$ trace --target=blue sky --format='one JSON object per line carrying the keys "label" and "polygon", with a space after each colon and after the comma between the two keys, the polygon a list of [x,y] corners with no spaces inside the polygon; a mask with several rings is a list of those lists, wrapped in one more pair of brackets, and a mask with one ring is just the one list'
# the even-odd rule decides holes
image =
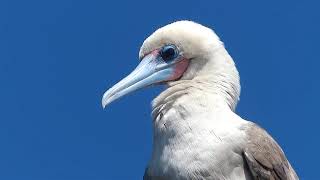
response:
{"label": "blue sky", "polygon": [[138,51],[144,39],[157,28],[174,21],[184,19],[193,20],[213,28],[225,43],[226,47],[235,60],[241,76],[242,92],[237,111],[242,117],[258,123],[270,132],[283,148],[288,158],[302,179],[317,179],[320,157],[316,154],[320,153],[319,136],[319,74],[320,61],[319,50],[320,14],[318,8],[320,4],[315,1],[281,1],[271,0],[266,2],[250,1],[203,1],[199,2],[175,1],[93,1],[67,0],[45,1],[1,0],[0,5],[0,171],[0,179],[13,180],[87,180],[118,179],[141,179],[147,162],[151,153],[151,133],[150,102],[162,89],[158,87],[149,88],[127,96],[112,104],[104,111],[101,106],[101,97],[104,91],[126,75],[138,64]]}

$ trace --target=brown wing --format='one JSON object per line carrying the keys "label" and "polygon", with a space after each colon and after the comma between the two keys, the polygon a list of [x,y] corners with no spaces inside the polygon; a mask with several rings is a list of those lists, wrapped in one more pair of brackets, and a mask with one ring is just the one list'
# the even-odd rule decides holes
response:
{"label": "brown wing", "polygon": [[284,153],[280,147],[270,135],[264,130],[258,126],[252,123],[248,129],[246,127],[246,132],[248,135],[248,143],[243,153],[244,158],[254,179],[257,180],[295,180],[299,179],[284,154]]}

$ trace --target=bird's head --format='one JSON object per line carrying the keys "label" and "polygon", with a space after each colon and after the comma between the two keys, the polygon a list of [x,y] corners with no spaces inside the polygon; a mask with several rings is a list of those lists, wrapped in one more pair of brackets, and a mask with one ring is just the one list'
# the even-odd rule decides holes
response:
{"label": "bird's head", "polygon": [[202,72],[207,61],[212,54],[217,50],[223,47],[223,43],[219,39],[217,35],[210,29],[199,24],[189,21],[178,21],[163,27],[157,30],[146,39],[140,49],[139,55],[140,63],[129,75],[104,93],[102,100],[102,105],[104,107],[113,101],[129,93],[150,85],[175,81],[179,81],[181,79],[193,79]]}

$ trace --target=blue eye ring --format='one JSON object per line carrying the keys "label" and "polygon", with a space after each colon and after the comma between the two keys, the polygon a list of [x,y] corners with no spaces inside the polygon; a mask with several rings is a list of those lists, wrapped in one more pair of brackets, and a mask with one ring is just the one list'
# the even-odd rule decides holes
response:
{"label": "blue eye ring", "polygon": [[173,45],[167,45],[165,46],[161,49],[160,54],[161,57],[165,62],[173,60],[179,55],[177,47]]}

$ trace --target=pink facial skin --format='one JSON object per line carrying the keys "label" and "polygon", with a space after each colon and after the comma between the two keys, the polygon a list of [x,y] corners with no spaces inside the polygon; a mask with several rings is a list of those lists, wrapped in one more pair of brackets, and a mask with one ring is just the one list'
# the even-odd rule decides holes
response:
{"label": "pink facial skin", "polygon": [[189,63],[189,60],[183,57],[180,58],[182,58],[178,63],[174,65],[174,72],[168,80],[170,81],[180,79],[178,78],[182,78],[181,77],[188,67]]}
{"label": "pink facial skin", "polygon": [[157,50],[154,50],[148,53],[144,54],[142,58],[140,59],[142,59],[148,55],[150,55],[150,54],[154,56],[155,57],[157,57],[159,54],[160,49],[155,49]]}

